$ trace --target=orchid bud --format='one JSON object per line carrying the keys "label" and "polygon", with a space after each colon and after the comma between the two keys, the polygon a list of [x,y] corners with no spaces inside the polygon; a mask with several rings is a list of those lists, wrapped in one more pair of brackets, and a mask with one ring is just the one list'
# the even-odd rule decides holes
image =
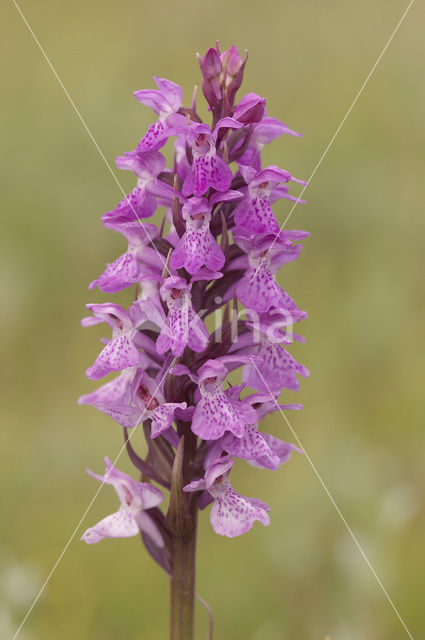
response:
{"label": "orchid bud", "polygon": [[265,106],[266,100],[254,93],[249,93],[243,98],[235,108],[233,116],[235,119],[244,124],[253,124],[261,121],[265,113]]}
{"label": "orchid bud", "polygon": [[242,84],[244,70],[248,56],[247,52],[244,60],[243,60],[234,44],[231,48],[226,51],[220,56],[225,72],[225,85],[227,90],[227,94],[230,106],[233,106],[236,93]]}
{"label": "orchid bud", "polygon": [[219,54],[215,48],[210,48],[206,53],[203,59],[198,58],[200,65],[202,76],[202,87],[205,98],[213,111],[217,110],[219,102],[222,100],[222,63]]}

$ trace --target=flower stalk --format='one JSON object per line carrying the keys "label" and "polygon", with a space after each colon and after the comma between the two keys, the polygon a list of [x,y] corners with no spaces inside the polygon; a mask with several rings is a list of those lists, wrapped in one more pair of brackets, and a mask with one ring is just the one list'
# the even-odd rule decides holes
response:
{"label": "flower stalk", "polygon": [[174,535],[172,539],[172,563],[170,613],[170,640],[193,640],[194,636],[194,610],[195,588],[195,567],[196,545],[196,516],[195,514],[192,532],[184,536]]}

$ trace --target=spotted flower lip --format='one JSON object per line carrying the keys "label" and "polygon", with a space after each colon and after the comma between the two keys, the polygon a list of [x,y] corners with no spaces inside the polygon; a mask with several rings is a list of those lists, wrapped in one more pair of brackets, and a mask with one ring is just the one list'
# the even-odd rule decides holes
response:
{"label": "spotted flower lip", "polygon": [[182,193],[186,197],[192,194],[195,196],[201,196],[211,187],[219,191],[227,191],[230,187],[233,176],[232,172],[222,158],[218,156],[211,132],[206,125],[199,124],[193,126],[191,131],[187,137],[187,141],[192,151],[193,157],[191,168],[183,184]]}
{"label": "spotted flower lip", "polygon": [[192,431],[204,440],[216,440],[223,436],[225,432],[229,431],[238,437],[243,437],[245,425],[256,420],[256,413],[249,404],[232,397],[231,391],[223,391],[222,383],[227,373],[226,367],[220,362],[209,360],[198,370],[198,386],[201,397],[196,406],[192,420]]}
{"label": "spotted flower lip", "polygon": [[238,298],[247,308],[260,313],[265,313],[273,309],[280,309],[283,313],[292,314],[298,319],[303,313],[288,294],[276,283],[275,274],[282,265],[290,261],[297,259],[302,247],[293,243],[283,231],[277,237],[272,234],[262,234],[256,235],[238,227],[234,232],[234,240],[246,254],[245,263],[246,272],[237,284],[236,291]]}
{"label": "spotted flower lip", "polygon": [[244,434],[240,439],[229,433],[225,434],[221,441],[221,446],[224,451],[232,456],[244,459],[254,466],[275,470],[289,460],[293,451],[302,452],[295,445],[283,441],[259,430],[259,421],[267,415],[277,410],[295,410],[303,408],[301,404],[277,404],[277,398],[279,391],[271,400],[270,392],[265,395],[255,394],[245,399],[256,410],[256,423],[246,425]]}
{"label": "spotted flower lip", "polygon": [[88,474],[103,483],[113,485],[120,501],[120,509],[115,513],[108,516],[92,527],[86,530],[81,539],[90,544],[94,544],[105,538],[131,537],[143,531],[151,538],[158,547],[163,547],[164,543],[161,533],[149,515],[147,511],[160,504],[164,497],[160,490],[148,483],[134,481],[131,477],[115,468],[106,456],[105,461],[105,472],[104,477],[87,470]]}
{"label": "spotted flower lip", "polygon": [[171,203],[176,191],[169,185],[157,178],[164,171],[166,164],[165,158],[159,151],[153,150],[144,152],[136,150],[136,151],[127,152],[116,158],[116,165],[120,169],[133,171],[137,178],[137,185],[113,210],[106,213],[102,216],[103,223],[132,222],[152,216],[155,212],[158,204],[156,197],[163,197]]}
{"label": "spotted flower lip", "polygon": [[128,241],[128,250],[112,263],[107,265],[106,269],[97,279],[90,283],[89,288],[92,289],[96,287],[105,292],[117,292],[142,280],[146,272],[141,265],[142,260],[146,263],[149,254],[151,262],[157,262],[156,251],[148,246],[158,235],[158,230],[155,225],[147,223],[141,224],[139,221],[135,222],[121,222],[115,223],[111,222],[106,224],[107,227],[123,235]]}
{"label": "spotted flower lip", "polygon": [[186,135],[187,143],[192,152],[193,160],[190,170],[183,183],[182,194],[186,197],[190,195],[201,196],[211,187],[220,192],[225,192],[229,190],[233,177],[231,170],[224,160],[217,153],[216,142],[219,131],[223,128],[239,128],[244,125],[233,118],[227,117],[220,120],[213,131],[205,124],[194,124],[188,127]]}
{"label": "spotted flower lip", "polygon": [[101,378],[113,371],[120,371],[126,368],[134,366],[138,364],[140,359],[140,354],[133,342],[133,338],[136,332],[136,328],[128,313],[118,304],[89,304],[85,306],[93,313],[93,317],[85,318],[82,322],[83,326],[91,326],[105,321],[111,328],[113,333],[112,338],[106,345],[92,366],[87,369],[86,376],[94,380]]}
{"label": "spotted flower lip", "polygon": [[297,317],[302,313],[290,296],[276,282],[273,272],[270,267],[270,261],[267,254],[257,256],[250,256],[250,262],[249,269],[244,277],[238,284],[236,289],[236,293],[238,297],[247,308],[260,313],[266,312],[274,308],[281,309],[288,313],[294,313]]}
{"label": "spotted flower lip", "polygon": [[162,327],[156,343],[157,352],[161,355],[165,353],[170,349],[174,356],[181,356],[188,345],[195,353],[203,352],[208,343],[209,335],[203,322],[193,308],[191,299],[190,288],[184,279],[176,276],[169,276],[160,289],[160,293],[168,308],[168,314],[165,322]]}
{"label": "spotted flower lip", "polygon": [[288,172],[273,165],[259,171],[257,171],[253,168],[239,164],[239,169],[248,187],[248,192],[247,197],[240,201],[235,210],[234,215],[235,224],[253,233],[268,233],[279,234],[280,228],[273,213],[270,200],[272,189],[280,183],[285,183],[293,181],[305,184],[303,181],[296,179]]}
{"label": "spotted flower lip", "polygon": [[299,390],[299,382],[297,374],[305,378],[309,376],[309,370],[304,366],[298,363],[288,351],[278,344],[271,342],[266,338],[262,338],[260,346],[256,353],[261,358],[261,362],[253,366],[249,364],[245,366],[242,374],[242,378],[245,384],[250,387],[262,391],[269,391],[274,392],[279,391],[285,388],[295,391]]}
{"label": "spotted flower lip", "polygon": [[[268,455],[260,456],[254,459],[248,461],[251,466],[262,468],[266,468],[270,470],[275,470],[285,463],[290,460],[293,452],[296,452],[302,455],[303,451],[294,445],[295,444],[285,442],[278,438],[266,433],[261,435],[262,436],[273,455],[273,459]],[[274,462],[277,458],[277,464]]]}
{"label": "spotted flower lip", "polygon": [[208,468],[203,479],[192,482],[184,487],[185,492],[204,490],[210,494],[213,500],[210,516],[211,525],[217,534],[232,538],[243,534],[250,530],[256,520],[266,526],[270,524],[269,509],[268,505],[255,498],[247,498],[237,493],[233,488],[228,478],[230,470],[235,462],[228,456],[219,459]]}
{"label": "spotted flower lip", "polygon": [[257,425],[246,425],[244,435],[239,438],[228,432],[223,438],[222,443],[223,449],[229,454],[236,457],[250,461],[263,460],[266,467],[271,469],[275,469],[279,466],[280,459],[273,451],[268,444],[266,439],[259,431]]}
{"label": "spotted flower lip", "polygon": [[198,273],[201,267],[205,266],[212,271],[219,271],[223,266],[225,261],[225,257],[222,250],[211,232],[209,224],[211,220],[211,209],[206,198],[192,197],[183,207],[182,212],[183,218],[186,224],[186,229],[183,235],[179,240],[171,256],[170,265],[174,270],[183,267],[192,275]]}

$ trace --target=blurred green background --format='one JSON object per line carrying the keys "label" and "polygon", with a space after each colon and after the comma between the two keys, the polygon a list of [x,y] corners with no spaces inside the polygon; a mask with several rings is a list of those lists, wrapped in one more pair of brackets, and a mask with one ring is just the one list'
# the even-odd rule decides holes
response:
{"label": "blurred green background", "polygon": [[[311,231],[300,260],[285,267],[280,281],[311,316],[300,328],[309,341],[292,351],[312,372],[298,395],[305,410],[288,417],[414,637],[424,637],[424,400],[423,279],[424,233],[423,199],[425,144],[424,5],[416,2],[306,192],[307,205],[297,207],[288,226]],[[106,300],[100,292],[88,292],[87,286],[124,247],[121,237],[103,229],[98,217],[122,198],[118,188],[11,1],[1,7],[2,105],[2,224],[0,262],[2,286],[2,410],[1,449],[0,638],[10,639],[99,486],[83,472],[86,466],[101,472],[104,454],[113,458],[121,446],[121,433],[113,421],[89,408],[76,406],[77,397],[95,387],[83,374],[98,352],[102,330],[80,328],[85,302]],[[219,38],[224,50],[233,43],[250,53],[244,89],[267,96],[269,113],[305,135],[300,139],[282,137],[268,148],[264,158],[307,180],[406,6],[401,0],[264,2],[128,2],[22,0],[21,8],[111,165],[115,156],[134,147],[151,121],[151,112],[136,103],[131,91],[153,86],[152,75],[168,77],[183,85],[186,104],[199,77],[195,51],[203,52]],[[376,640],[396,640],[408,637],[305,457],[298,456],[276,473],[253,469],[241,463],[233,475],[234,483],[243,494],[258,496],[271,504],[272,527],[255,526],[249,534],[236,540],[221,539],[211,531],[206,513],[200,519],[197,590],[215,611],[216,640]],[[163,640],[168,629],[168,583],[135,538],[89,546],[78,541],[83,530],[116,508],[115,493],[104,487],[19,636],[20,640],[87,639]],[[294,440],[281,416],[275,414],[265,424],[275,435]],[[196,640],[207,639],[207,615],[199,604]],[[292,205],[282,200],[274,209],[282,222]],[[122,171],[118,178],[127,190],[134,179]],[[130,469],[123,455],[121,468]]]}

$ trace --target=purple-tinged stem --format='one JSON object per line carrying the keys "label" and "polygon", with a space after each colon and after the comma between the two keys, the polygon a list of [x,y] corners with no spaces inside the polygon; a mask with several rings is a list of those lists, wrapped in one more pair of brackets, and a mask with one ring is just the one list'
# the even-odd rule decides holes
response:
{"label": "purple-tinged stem", "polygon": [[183,536],[178,536],[174,535],[172,539],[172,559],[173,567],[171,579],[171,600],[170,623],[170,640],[193,640],[194,636],[194,615],[195,581],[196,528],[196,510],[193,516],[193,529],[189,535]]}

